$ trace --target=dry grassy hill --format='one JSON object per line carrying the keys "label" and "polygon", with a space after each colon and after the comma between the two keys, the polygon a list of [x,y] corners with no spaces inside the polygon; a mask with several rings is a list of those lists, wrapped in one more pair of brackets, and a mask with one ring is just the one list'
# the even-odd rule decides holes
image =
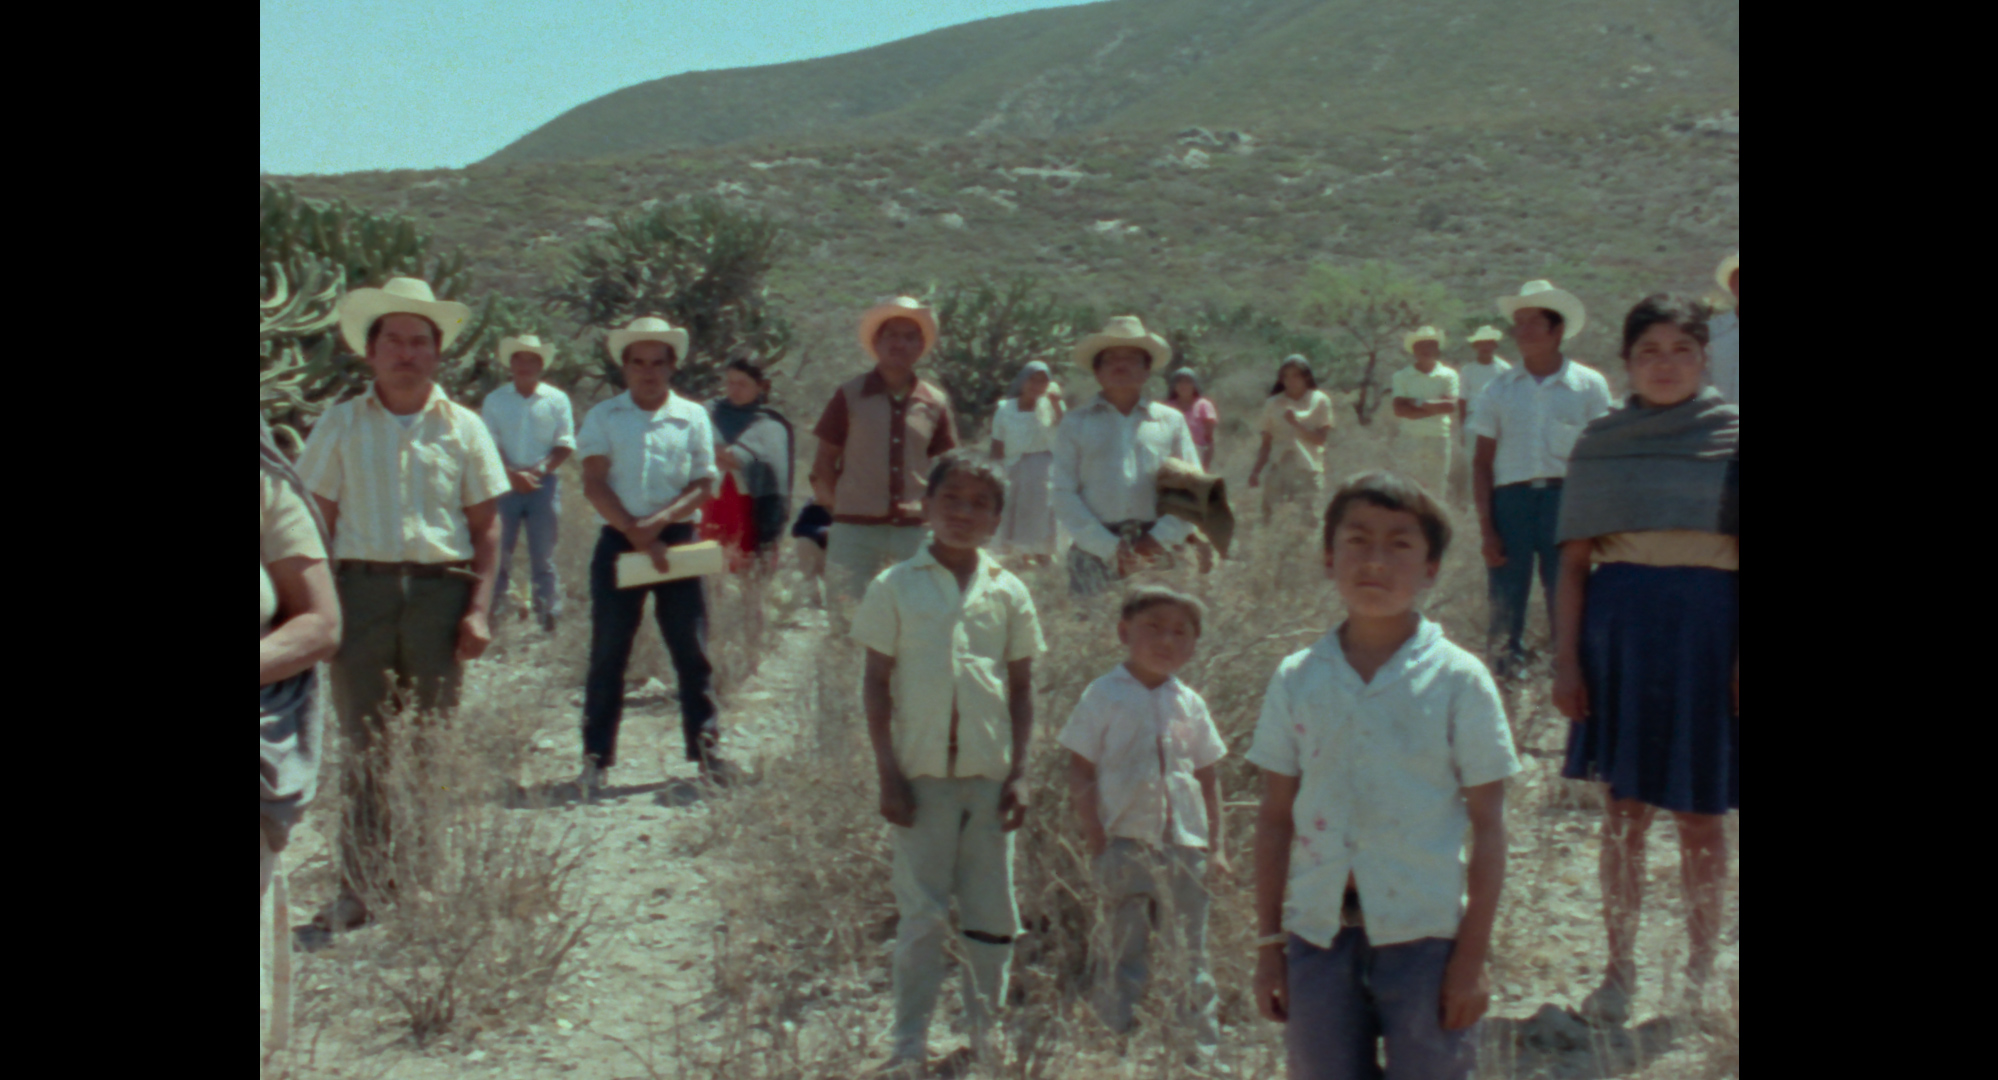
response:
{"label": "dry grassy hill", "polygon": [[1045,136],[1077,132],[1159,132],[1194,125],[1316,136],[1379,130],[1579,128],[1705,113],[1739,104],[1739,0],[1122,0],[981,20],[849,54],[775,66],[689,73],[635,85],[578,106],[499,151],[488,162],[566,161],[801,136],[823,141],[908,137],[938,139],[997,134]]}

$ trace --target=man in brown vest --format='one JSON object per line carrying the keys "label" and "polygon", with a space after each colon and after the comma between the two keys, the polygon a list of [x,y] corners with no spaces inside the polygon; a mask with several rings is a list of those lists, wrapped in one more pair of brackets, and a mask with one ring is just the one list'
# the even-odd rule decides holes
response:
{"label": "man in brown vest", "polygon": [[934,313],[912,298],[898,297],[867,310],[860,323],[860,341],[877,362],[873,370],[843,384],[832,397],[814,431],[820,443],[810,476],[816,500],[833,514],[826,555],[828,595],[857,603],[872,579],[885,567],[914,556],[926,535],[921,503],[932,460],[959,445],[947,392],[935,384],[915,377],[914,368],[938,340]]}

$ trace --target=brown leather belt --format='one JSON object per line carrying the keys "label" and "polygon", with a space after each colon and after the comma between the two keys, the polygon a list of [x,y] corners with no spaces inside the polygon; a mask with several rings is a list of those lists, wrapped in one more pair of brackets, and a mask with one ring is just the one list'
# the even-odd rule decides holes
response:
{"label": "brown leather belt", "polygon": [[470,574],[470,561],[462,561],[439,563],[391,562],[346,559],[339,561],[338,566],[341,571],[351,570],[364,574],[426,578],[438,578],[456,575],[461,576]]}

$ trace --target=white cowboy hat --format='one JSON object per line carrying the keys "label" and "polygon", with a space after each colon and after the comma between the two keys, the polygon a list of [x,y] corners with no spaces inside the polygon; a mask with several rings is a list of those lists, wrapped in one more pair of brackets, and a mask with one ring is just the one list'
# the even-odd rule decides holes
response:
{"label": "white cowboy hat", "polygon": [[504,337],[500,340],[497,351],[498,360],[503,364],[508,363],[513,355],[519,352],[529,352],[537,354],[542,360],[544,367],[552,363],[555,351],[553,345],[544,345],[537,335],[526,334],[518,336]]}
{"label": "white cowboy hat", "polygon": [[411,314],[420,316],[432,322],[438,329],[440,351],[448,347],[472,317],[471,309],[463,303],[437,300],[429,284],[419,279],[407,277],[393,277],[380,288],[361,288],[350,291],[339,301],[338,310],[342,337],[353,353],[366,355],[368,329],[379,319],[389,314]]}
{"label": "white cowboy hat", "polygon": [[1101,331],[1085,338],[1073,348],[1072,356],[1077,365],[1090,366],[1097,354],[1107,349],[1122,346],[1136,347],[1145,351],[1151,359],[1152,370],[1158,370],[1170,362],[1174,351],[1169,343],[1157,334],[1147,332],[1139,317],[1126,315],[1110,318]]}
{"label": "white cowboy hat", "polygon": [[1506,335],[1498,327],[1488,324],[1481,327],[1467,338],[1468,342],[1474,344],[1487,341],[1498,342],[1505,340]]}
{"label": "white cowboy hat", "polygon": [[1731,278],[1739,267],[1739,255],[1737,251],[1723,259],[1718,266],[1714,276],[1722,291],[1732,294]]}
{"label": "white cowboy hat", "polygon": [[1421,341],[1433,341],[1440,347],[1446,342],[1446,336],[1443,331],[1433,326],[1423,326],[1405,335],[1403,342],[1405,351],[1412,353],[1414,345]]}
{"label": "white cowboy hat", "polygon": [[1498,310],[1509,319],[1518,309],[1537,308],[1555,311],[1564,317],[1564,339],[1570,341],[1579,336],[1586,324],[1585,307],[1579,298],[1545,280],[1535,280],[1523,285],[1518,295],[1498,298],[1497,303]]}
{"label": "white cowboy hat", "polygon": [[924,337],[924,355],[934,347],[938,337],[938,328],[933,310],[912,297],[898,296],[868,309],[862,316],[859,326],[859,340],[870,356],[874,356],[875,337],[881,325],[891,319],[904,318],[914,321],[920,326]]}
{"label": "white cowboy hat", "polygon": [[643,341],[663,342],[673,349],[676,363],[685,360],[689,337],[686,330],[673,327],[667,320],[656,316],[642,316],[632,320],[624,329],[613,330],[606,335],[606,346],[611,359],[621,365],[625,348],[630,344]]}

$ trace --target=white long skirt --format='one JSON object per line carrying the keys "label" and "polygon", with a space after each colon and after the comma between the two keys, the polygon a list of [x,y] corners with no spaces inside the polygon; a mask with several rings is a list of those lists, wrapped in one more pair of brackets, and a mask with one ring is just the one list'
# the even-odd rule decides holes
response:
{"label": "white long skirt", "polygon": [[999,548],[1003,553],[1027,555],[1054,555],[1056,548],[1056,533],[1051,501],[1051,451],[1023,455],[1011,466],[1008,473],[1009,489],[997,539]]}

